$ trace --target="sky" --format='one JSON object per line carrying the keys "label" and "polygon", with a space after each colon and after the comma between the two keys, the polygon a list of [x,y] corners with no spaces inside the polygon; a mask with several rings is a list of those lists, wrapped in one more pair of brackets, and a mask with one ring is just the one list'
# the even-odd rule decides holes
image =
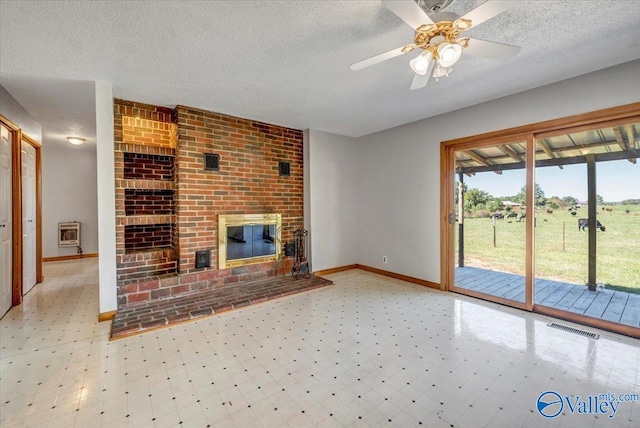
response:
{"label": "sky", "polygon": [[[640,162],[635,165],[626,160],[602,162],[596,163],[596,192],[603,197],[605,202],[619,202],[625,199],[640,199]],[[587,167],[585,163],[576,165],[565,165],[563,170],[557,167],[535,168],[535,180],[542,188],[547,198],[554,196],[574,196],[580,201],[587,201]],[[464,180],[469,189],[476,188],[484,190],[496,197],[517,195],[525,184],[525,169],[504,171],[502,175],[498,175],[492,172],[479,173],[471,177],[464,176]]]}

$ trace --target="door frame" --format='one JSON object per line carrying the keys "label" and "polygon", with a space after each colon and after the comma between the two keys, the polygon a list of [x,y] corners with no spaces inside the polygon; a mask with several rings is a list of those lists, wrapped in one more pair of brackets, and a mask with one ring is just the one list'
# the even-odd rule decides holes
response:
{"label": "door frame", "polygon": [[[502,143],[518,141],[526,141],[527,154],[535,150],[535,139],[542,136],[557,135],[616,124],[627,121],[640,121],[640,102],[516,127],[447,141],[441,142],[441,166],[440,221],[441,289],[468,295],[490,301],[569,320],[575,322],[640,338],[640,329],[604,320],[592,318],[534,304],[533,298],[535,274],[534,263],[535,235],[534,230],[535,220],[533,215],[526,217],[525,296],[524,303],[471,291],[455,287],[454,269],[455,265],[454,225],[449,222],[449,212],[454,214],[455,152],[461,150],[491,146]],[[535,156],[526,156],[526,206],[534,207],[535,163]]]}
{"label": "door frame", "polygon": [[[38,142],[26,134],[22,132],[22,141],[32,146],[35,151],[35,196],[36,238],[36,255],[35,259],[36,267],[36,284],[44,281],[42,270],[42,185],[42,157],[41,153],[42,145]],[[20,199],[22,199],[22,195],[21,193]]]}
{"label": "door frame", "polygon": [[[530,293],[529,279],[530,275],[525,275],[525,302],[520,302],[456,287],[454,274],[455,262],[455,249],[453,224],[449,224],[449,214],[454,212],[455,159],[455,151],[487,147],[503,144],[526,141],[527,152],[533,139],[531,134],[517,132],[512,134],[504,135],[479,141],[468,141],[464,139],[447,141],[442,143],[441,152],[442,163],[441,178],[441,257],[442,262],[441,281],[442,289],[515,307],[529,311],[533,308],[532,293]],[[525,272],[529,273],[533,261],[528,247],[526,247],[525,266]],[[531,216],[525,217],[526,239],[529,240],[529,229],[534,222]],[[529,196],[530,192],[529,187],[530,178],[528,173],[526,179],[527,196],[526,205],[530,206]]]}
{"label": "door frame", "polygon": [[15,124],[0,113],[0,122],[12,132],[12,213],[13,222],[12,241],[12,307],[21,304],[23,299],[23,284],[22,277],[23,273],[22,246],[22,173],[21,150],[23,141],[33,146],[36,151],[36,275],[36,283],[44,281],[42,270],[42,187],[41,168],[42,164],[41,153],[41,144],[25,133]]}

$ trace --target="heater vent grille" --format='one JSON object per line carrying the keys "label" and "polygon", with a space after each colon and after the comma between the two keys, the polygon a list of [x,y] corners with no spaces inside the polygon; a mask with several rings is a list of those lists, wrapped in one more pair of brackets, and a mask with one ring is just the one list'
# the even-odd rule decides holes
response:
{"label": "heater vent grille", "polygon": [[571,327],[553,322],[546,324],[550,327],[558,329],[576,334],[591,338],[595,340],[599,339],[600,335],[583,330]]}

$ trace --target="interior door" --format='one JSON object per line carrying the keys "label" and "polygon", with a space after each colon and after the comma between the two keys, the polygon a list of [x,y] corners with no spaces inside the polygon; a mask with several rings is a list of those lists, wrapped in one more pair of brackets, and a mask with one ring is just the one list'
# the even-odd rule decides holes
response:
{"label": "interior door", "polygon": [[11,191],[12,185],[11,145],[11,134],[8,128],[1,126],[0,157],[0,266],[2,267],[0,275],[0,316],[2,316],[10,309],[12,302],[12,217]]}
{"label": "interior door", "polygon": [[23,223],[23,293],[24,295],[36,284],[36,213],[36,177],[35,148],[23,140],[21,153],[22,171],[22,182],[23,196],[22,201]]}

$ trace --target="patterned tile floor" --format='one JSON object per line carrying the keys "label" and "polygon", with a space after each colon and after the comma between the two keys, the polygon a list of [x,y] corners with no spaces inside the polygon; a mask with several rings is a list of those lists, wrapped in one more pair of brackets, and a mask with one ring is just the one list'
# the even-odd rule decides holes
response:
{"label": "patterned tile floor", "polygon": [[547,327],[550,318],[450,293],[441,292],[357,270],[330,275],[335,286],[112,342],[108,342],[109,322],[97,323],[97,263],[94,258],[80,261],[45,263],[46,281],[27,294],[24,305],[12,309],[0,322],[0,427],[248,427],[341,427],[421,426],[434,427],[638,427],[640,419],[640,402],[621,402],[613,419],[605,415],[572,414],[568,405],[557,418],[546,420],[535,409],[540,393],[551,389],[572,400],[604,392],[637,393],[640,382],[640,341],[601,331],[599,341]]}
{"label": "patterned tile floor", "polygon": [[259,303],[325,287],[333,284],[330,280],[312,275],[307,278],[300,276],[297,280],[290,275],[270,277],[264,279],[250,282],[239,283],[193,293],[131,305],[118,311],[111,328],[111,339],[120,338],[182,322],[196,319]]}

